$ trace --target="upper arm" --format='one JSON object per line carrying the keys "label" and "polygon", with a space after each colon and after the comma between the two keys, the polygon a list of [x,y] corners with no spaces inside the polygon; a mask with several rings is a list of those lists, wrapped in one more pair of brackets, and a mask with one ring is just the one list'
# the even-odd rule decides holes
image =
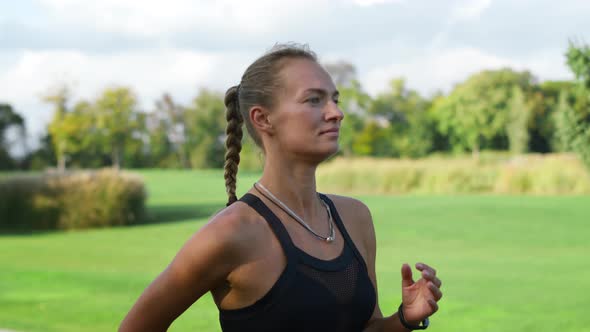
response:
{"label": "upper arm", "polygon": [[376,236],[372,216],[368,207],[363,203],[357,200],[356,201],[356,210],[360,214],[358,218],[361,222],[361,227],[362,231],[360,233],[363,235],[364,243],[366,250],[366,264],[369,277],[373,284],[376,296],[376,301],[373,313],[367,325],[369,325],[376,319],[382,318],[383,316],[379,306],[377,282],[375,264],[376,266]]}
{"label": "upper arm", "polygon": [[191,237],[180,250],[169,265],[145,290],[131,309],[121,324],[120,331],[165,331],[175,319],[203,295],[221,282],[225,280],[227,276],[239,263],[238,236],[240,232],[234,228],[239,227],[239,223],[234,220],[237,216],[221,214],[216,216]]}

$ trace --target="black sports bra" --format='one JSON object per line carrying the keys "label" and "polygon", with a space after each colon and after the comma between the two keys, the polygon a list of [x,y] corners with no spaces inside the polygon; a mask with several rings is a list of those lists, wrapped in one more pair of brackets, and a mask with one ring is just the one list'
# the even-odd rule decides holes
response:
{"label": "black sports bra", "polygon": [[255,195],[246,194],[239,200],[246,203],[264,217],[278,239],[287,258],[286,267],[274,285],[263,297],[253,304],[243,308],[229,310],[219,309],[219,316],[221,327],[224,332],[244,331],[304,331],[308,332],[319,331],[362,331],[372,314],[376,303],[376,293],[368,274],[366,264],[348,234],[333,203],[327,196],[320,194],[321,199],[327,202],[335,222],[345,241],[341,254],[336,258],[328,261],[319,259],[308,254],[294,245],[286,229],[276,215]]}

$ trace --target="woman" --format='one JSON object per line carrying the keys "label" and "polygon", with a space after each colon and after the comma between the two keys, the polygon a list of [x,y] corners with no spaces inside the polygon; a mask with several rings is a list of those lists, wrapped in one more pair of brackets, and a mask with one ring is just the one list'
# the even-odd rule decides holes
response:
{"label": "woman", "polygon": [[[440,282],[434,269],[424,264],[415,264],[422,277],[414,283],[410,266],[402,265],[402,303],[396,313],[384,318],[377,303],[375,267],[375,235],[370,212],[361,201],[342,196],[317,194],[315,172],[319,164],[338,151],[338,136],[343,114],[338,106],[338,92],[328,73],[319,64],[314,53],[301,46],[279,45],[250,65],[238,85],[229,89],[225,96],[227,127],[225,181],[229,199],[227,207],[218,213],[184,245],[172,262],[142,294],[120,326],[120,331],[165,331],[176,318],[204,294],[210,291],[220,312],[220,322],[223,331],[406,331],[425,328],[428,324],[427,318],[438,310],[437,302],[441,297]],[[243,123],[253,139],[265,154],[264,171],[259,181],[238,201],[235,192]]]}

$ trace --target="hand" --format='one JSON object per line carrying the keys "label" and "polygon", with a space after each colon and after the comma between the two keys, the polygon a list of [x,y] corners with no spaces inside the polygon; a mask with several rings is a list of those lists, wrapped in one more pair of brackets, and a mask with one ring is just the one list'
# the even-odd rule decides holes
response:
{"label": "hand", "polygon": [[403,264],[401,271],[402,275],[402,293],[403,313],[405,318],[409,323],[417,325],[426,318],[435,313],[438,309],[437,301],[441,300],[442,294],[440,288],[442,284],[441,280],[436,277],[436,270],[428,265],[421,263],[417,263],[415,268],[421,271],[422,278],[415,282],[412,277],[412,268],[407,264]]}

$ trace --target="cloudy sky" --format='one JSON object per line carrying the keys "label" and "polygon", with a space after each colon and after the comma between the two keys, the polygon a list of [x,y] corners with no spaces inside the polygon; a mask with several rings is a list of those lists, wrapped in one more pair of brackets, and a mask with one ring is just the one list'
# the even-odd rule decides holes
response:
{"label": "cloudy sky", "polygon": [[142,108],[148,110],[163,92],[169,92],[181,103],[188,103],[201,86],[222,91],[237,83],[246,66],[275,43],[293,41],[309,44],[324,62],[346,60],[356,65],[362,86],[373,96],[383,89],[391,78],[403,76],[411,87],[427,95],[437,90],[449,91],[453,85],[479,70],[508,66],[520,70],[529,69],[540,80],[571,78],[563,57],[569,39],[590,42],[590,0],[295,0],[291,1],[267,0],[24,0],[16,1],[0,0],[0,102],[8,102],[19,112],[25,115],[33,143],[51,117],[51,109],[40,102],[40,96],[59,84],[67,84],[74,88],[74,98],[95,98],[106,86],[125,85],[132,86],[140,99]]}

